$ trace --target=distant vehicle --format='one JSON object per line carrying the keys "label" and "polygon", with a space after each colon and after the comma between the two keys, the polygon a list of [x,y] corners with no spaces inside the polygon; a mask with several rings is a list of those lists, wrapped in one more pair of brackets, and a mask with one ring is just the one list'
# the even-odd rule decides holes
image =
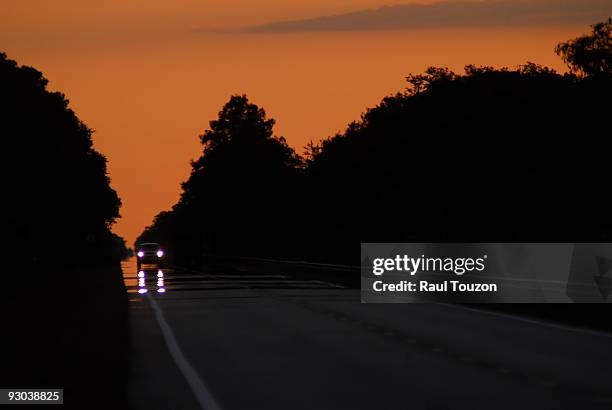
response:
{"label": "distant vehicle", "polygon": [[142,243],[136,245],[137,267],[138,271],[140,271],[144,265],[153,265],[157,267],[162,267],[164,259],[165,253],[160,244],[156,243]]}

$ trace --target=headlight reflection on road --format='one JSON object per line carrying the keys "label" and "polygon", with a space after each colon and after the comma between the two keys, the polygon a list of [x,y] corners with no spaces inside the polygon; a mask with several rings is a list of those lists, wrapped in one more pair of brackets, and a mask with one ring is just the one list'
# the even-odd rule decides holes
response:
{"label": "headlight reflection on road", "polygon": [[157,285],[158,287],[157,292],[160,293],[165,293],[164,280],[164,275],[162,270],[158,270],[158,278]]}
{"label": "headlight reflection on road", "polygon": [[[150,276],[154,275],[154,270],[153,272],[144,270],[139,270],[137,274],[138,280],[138,293],[143,295],[148,292],[147,285],[147,272]],[[157,272],[157,293],[166,293],[165,282],[164,277],[164,273],[160,268]],[[152,284],[154,276],[149,279],[149,287],[152,287]]]}
{"label": "headlight reflection on road", "polygon": [[139,286],[138,292],[139,294],[143,294],[147,293],[145,271],[142,270],[138,272],[138,288]]}

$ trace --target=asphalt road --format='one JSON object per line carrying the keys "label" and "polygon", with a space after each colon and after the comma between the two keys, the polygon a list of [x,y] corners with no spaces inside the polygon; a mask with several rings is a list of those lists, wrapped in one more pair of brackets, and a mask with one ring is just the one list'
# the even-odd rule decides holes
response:
{"label": "asphalt road", "polygon": [[[207,273],[166,270],[161,284],[155,276],[141,295],[134,267],[125,265],[124,272],[129,293],[132,335],[130,400],[134,409],[420,409],[428,410],[459,409],[612,409],[612,335],[583,330],[456,306],[437,304],[407,304],[385,305],[361,304],[358,291],[317,280],[295,279],[283,274],[250,274],[230,269]],[[162,286],[165,293],[156,292]]]}

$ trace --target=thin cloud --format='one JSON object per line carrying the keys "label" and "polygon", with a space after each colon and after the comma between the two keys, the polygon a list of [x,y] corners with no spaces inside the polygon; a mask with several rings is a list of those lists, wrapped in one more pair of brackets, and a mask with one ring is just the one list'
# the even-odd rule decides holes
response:
{"label": "thin cloud", "polygon": [[309,19],[274,22],[251,27],[247,30],[258,32],[296,32],[389,30],[423,28],[459,27],[504,26],[525,25],[568,24],[588,24],[603,20],[612,14],[612,0],[517,0],[513,1],[507,0],[473,1],[459,0],[457,1],[445,1],[432,4],[417,4],[386,6],[373,10],[366,10],[330,16],[325,16]]}

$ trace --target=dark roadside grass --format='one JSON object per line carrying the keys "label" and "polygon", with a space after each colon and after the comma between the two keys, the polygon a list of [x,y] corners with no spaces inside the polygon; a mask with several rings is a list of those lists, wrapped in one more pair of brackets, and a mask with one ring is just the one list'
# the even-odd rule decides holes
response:
{"label": "dark roadside grass", "polygon": [[128,360],[129,329],[128,324],[127,297],[123,282],[120,264],[63,269],[54,266],[42,272],[32,272],[28,275],[4,275],[6,279],[2,285],[0,345],[2,349],[2,359],[0,375],[0,388],[45,388],[64,389],[64,408],[86,409],[91,408],[127,408]]}

